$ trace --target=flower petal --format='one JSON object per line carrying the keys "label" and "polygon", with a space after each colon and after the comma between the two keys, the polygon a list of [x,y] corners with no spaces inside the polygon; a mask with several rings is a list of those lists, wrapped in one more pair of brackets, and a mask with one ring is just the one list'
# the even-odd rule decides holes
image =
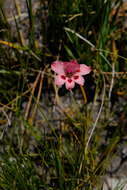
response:
{"label": "flower petal", "polygon": [[77,75],[73,76],[74,83],[75,82],[80,85],[83,86],[85,81],[83,77],[80,75]]}
{"label": "flower petal", "polygon": [[63,64],[64,66],[63,62],[59,61],[56,61],[51,64],[51,69],[58,74],[64,74],[64,68]]}
{"label": "flower petal", "polygon": [[73,74],[74,73],[78,70],[80,70],[80,66],[77,62],[76,60],[73,60],[69,62],[63,62],[64,66],[64,69],[66,74],[71,73]]}
{"label": "flower petal", "polygon": [[67,80],[66,78],[66,82],[65,85],[68,90],[71,90],[73,87],[74,89],[75,83],[72,79],[68,78]]}
{"label": "flower petal", "polygon": [[77,60],[71,60],[70,63],[77,64],[78,64]]}
{"label": "flower petal", "polygon": [[65,83],[66,79],[66,76],[64,80],[63,74],[62,76],[60,75],[56,75],[55,78],[55,83],[57,86],[61,86]]}
{"label": "flower petal", "polygon": [[85,75],[90,73],[92,69],[91,68],[91,67],[84,64],[80,64],[80,73],[79,71],[80,75]]}

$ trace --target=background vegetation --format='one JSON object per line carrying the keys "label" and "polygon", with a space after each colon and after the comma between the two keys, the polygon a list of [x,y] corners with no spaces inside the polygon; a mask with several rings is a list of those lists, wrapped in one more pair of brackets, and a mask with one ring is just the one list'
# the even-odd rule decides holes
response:
{"label": "background vegetation", "polygon": [[[1,1],[0,8],[0,190],[44,190],[85,190],[102,189],[105,175],[114,173],[109,168],[111,161],[117,154],[121,145],[126,145],[127,134],[126,136],[127,94],[127,35],[126,31],[127,27],[126,3],[121,0],[88,0],[51,0],[37,1],[27,0],[20,2],[17,0],[11,0],[10,5],[14,4],[13,11],[9,15],[5,5]],[[59,89],[54,85],[54,77],[50,67],[51,63],[57,59],[65,61],[66,60],[77,59],[79,63],[83,63],[92,67],[92,71],[90,75],[85,78],[85,83],[84,90],[78,86],[71,92],[67,91],[64,86]],[[87,104],[86,102],[85,95],[87,96]]]}

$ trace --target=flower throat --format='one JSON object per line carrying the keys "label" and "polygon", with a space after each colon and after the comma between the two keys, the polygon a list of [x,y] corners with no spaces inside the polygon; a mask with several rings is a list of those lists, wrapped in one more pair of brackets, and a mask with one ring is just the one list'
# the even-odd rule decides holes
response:
{"label": "flower throat", "polygon": [[80,72],[80,65],[73,61],[74,62],[66,62],[66,64],[64,66],[64,70],[66,74],[66,76],[70,78],[71,77],[77,72]]}

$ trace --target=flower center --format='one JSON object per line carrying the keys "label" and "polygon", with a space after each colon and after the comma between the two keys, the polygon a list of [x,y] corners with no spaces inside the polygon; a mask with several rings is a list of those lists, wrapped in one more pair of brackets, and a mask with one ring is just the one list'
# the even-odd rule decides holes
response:
{"label": "flower center", "polygon": [[77,62],[73,61],[69,62],[65,62],[64,66],[64,70],[67,77],[71,78],[75,73],[80,71],[80,66]]}

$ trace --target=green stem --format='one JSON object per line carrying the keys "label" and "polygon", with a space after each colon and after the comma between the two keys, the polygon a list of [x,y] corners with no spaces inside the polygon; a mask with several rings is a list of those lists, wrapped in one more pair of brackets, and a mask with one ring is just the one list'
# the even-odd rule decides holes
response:
{"label": "green stem", "polygon": [[80,86],[84,100],[85,105],[87,102],[87,98],[85,90],[83,87],[83,86],[80,85]]}

